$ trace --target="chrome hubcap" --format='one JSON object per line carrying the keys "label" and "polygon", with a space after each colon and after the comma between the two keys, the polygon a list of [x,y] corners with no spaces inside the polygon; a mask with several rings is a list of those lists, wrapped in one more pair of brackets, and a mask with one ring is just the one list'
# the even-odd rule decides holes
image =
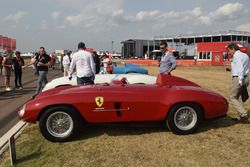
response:
{"label": "chrome hubcap", "polygon": [[184,107],[179,108],[176,112],[174,116],[174,122],[177,127],[178,128],[182,130],[188,130],[192,129],[196,124],[197,122],[197,116],[196,112],[193,108],[188,106],[184,106]]}
{"label": "chrome hubcap", "polygon": [[46,126],[49,133],[55,137],[64,137],[68,136],[71,132],[73,128],[73,121],[71,117],[71,116],[64,112],[58,111],[53,113],[48,117],[48,118],[46,122]]}

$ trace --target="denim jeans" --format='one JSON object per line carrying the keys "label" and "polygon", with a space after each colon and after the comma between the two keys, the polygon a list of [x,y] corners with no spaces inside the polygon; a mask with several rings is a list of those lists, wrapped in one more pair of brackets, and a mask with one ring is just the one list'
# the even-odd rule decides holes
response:
{"label": "denim jeans", "polygon": [[47,75],[48,71],[38,71],[39,75],[37,87],[35,94],[35,95],[39,94],[39,91],[40,93],[43,87],[43,82],[45,86],[48,82],[47,77]]}
{"label": "denim jeans", "polygon": [[[15,70],[15,86],[16,88],[20,86],[22,86],[22,70]],[[19,82],[19,86],[18,84]]]}
{"label": "denim jeans", "polygon": [[92,77],[80,77],[82,78],[77,77],[77,85],[83,85],[94,84],[94,78]]}

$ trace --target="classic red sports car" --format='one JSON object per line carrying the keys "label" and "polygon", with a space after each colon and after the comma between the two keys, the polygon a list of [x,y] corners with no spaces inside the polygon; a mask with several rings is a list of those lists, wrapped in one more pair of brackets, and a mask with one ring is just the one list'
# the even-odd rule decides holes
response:
{"label": "classic red sports car", "polygon": [[83,121],[91,123],[124,122],[161,121],[165,121],[169,129],[176,134],[188,134],[193,133],[202,120],[223,116],[225,115],[228,109],[228,103],[225,98],[218,94],[203,88],[193,82],[177,77],[165,75],[158,75],[156,84],[151,85],[137,84],[127,84],[125,78],[113,81],[109,84],[105,84],[82,86],[68,86],[52,89],[41,93],[33,100],[26,103],[19,112],[19,117],[25,121],[33,123],[39,122],[40,131],[46,139],[57,142],[69,140],[76,132]]}

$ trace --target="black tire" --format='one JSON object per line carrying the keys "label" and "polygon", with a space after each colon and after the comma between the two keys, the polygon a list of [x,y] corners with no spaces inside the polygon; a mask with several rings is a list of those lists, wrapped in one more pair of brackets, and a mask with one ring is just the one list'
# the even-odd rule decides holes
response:
{"label": "black tire", "polygon": [[[39,127],[42,134],[47,140],[54,142],[64,142],[69,140],[74,136],[76,132],[79,128],[81,121],[81,117],[79,113],[72,108],[68,106],[62,106],[64,105],[60,106],[55,106],[48,109],[44,112],[40,118],[39,123]],[[55,129],[57,128],[58,131],[58,129],[65,130],[66,128],[66,132],[62,133],[58,132],[58,134]],[[52,121],[53,122],[55,126],[54,130],[52,126]],[[56,122],[55,124],[56,120],[57,118],[57,124]],[[61,123],[58,122],[62,121],[61,122]],[[61,119],[64,118],[66,119]]]}
{"label": "black tire", "polygon": [[[202,120],[202,111],[200,107],[196,104],[190,103],[181,103],[172,107],[169,112],[166,121],[166,123],[169,129],[174,133],[180,135],[185,135],[193,133],[195,131]],[[187,113],[182,113],[185,112]]]}

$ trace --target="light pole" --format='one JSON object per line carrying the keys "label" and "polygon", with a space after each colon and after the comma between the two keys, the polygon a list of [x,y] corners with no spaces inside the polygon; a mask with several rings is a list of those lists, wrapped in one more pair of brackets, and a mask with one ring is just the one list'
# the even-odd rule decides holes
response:
{"label": "light pole", "polygon": [[111,41],[111,53],[113,53],[113,49],[114,41]]}

